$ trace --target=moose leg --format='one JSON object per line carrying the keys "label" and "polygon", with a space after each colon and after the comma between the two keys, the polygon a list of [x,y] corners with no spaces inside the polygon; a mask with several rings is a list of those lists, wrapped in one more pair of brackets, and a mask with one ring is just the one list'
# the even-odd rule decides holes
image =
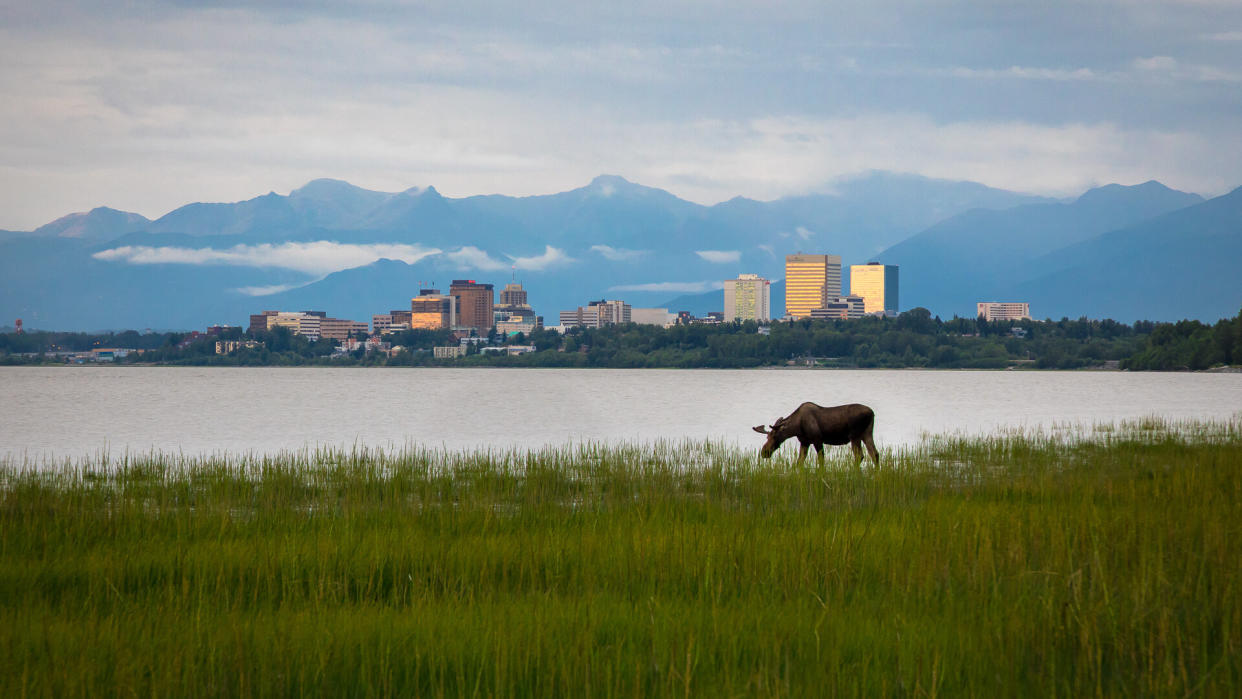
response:
{"label": "moose leg", "polygon": [[855,439],[850,442],[855,459],[855,464],[857,468],[860,464],[864,457],[860,440]]}
{"label": "moose leg", "polygon": [[863,437],[868,453],[872,461],[874,466],[879,467],[878,452],[874,444],[870,431]]}
{"label": "moose leg", "polygon": [[796,463],[797,466],[801,466],[804,462],[807,456],[810,445],[809,442],[801,442],[800,450],[798,459]]}
{"label": "moose leg", "polygon": [[818,443],[815,445],[817,452],[818,461],[818,465],[821,469],[824,465],[825,453],[825,448],[822,443]]}

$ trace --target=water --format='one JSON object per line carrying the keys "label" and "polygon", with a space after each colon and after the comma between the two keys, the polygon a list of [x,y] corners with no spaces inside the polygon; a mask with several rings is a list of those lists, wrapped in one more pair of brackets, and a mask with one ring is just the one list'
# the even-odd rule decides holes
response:
{"label": "water", "polygon": [[1155,415],[1171,418],[1228,418],[1242,411],[1242,374],[873,370],[644,370],[76,367],[0,367],[0,457],[34,461],[151,450],[199,454],[225,451],[266,453],[317,445],[400,447],[411,444],[454,450],[526,448],[585,441],[612,442],[713,439],[757,450],[763,440],[750,426],[771,422],[807,399],[825,406],[860,401],[877,411],[875,438],[879,448],[914,443],[926,432],[990,433],[1000,428],[1047,428],[1068,423],[1090,424]]}

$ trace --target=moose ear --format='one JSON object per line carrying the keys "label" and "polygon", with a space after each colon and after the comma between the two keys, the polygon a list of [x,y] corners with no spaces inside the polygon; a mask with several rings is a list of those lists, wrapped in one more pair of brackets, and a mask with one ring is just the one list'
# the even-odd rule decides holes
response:
{"label": "moose ear", "polygon": [[763,434],[768,434],[768,430],[762,425],[754,426],[752,429],[757,432]]}

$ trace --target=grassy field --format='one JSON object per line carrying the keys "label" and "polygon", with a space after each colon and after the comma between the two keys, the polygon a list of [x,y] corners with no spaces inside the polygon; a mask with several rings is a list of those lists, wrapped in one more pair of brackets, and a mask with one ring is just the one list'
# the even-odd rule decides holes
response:
{"label": "grassy field", "polygon": [[1153,419],[1066,436],[1004,435],[986,439],[939,438],[888,457],[885,468],[857,470],[843,460],[796,469],[788,458],[768,462],[708,443],[497,454],[306,452],[274,457],[144,458],[31,469],[11,463],[0,468],[0,696],[350,695],[452,696],[1091,695],[1242,696],[1242,422],[1172,424]]}

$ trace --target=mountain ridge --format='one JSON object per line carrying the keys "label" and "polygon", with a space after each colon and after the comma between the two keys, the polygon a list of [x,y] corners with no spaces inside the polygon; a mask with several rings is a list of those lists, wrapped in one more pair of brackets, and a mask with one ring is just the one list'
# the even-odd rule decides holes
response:
{"label": "mountain ridge", "polygon": [[[337,316],[360,319],[406,305],[420,282],[461,277],[498,281],[513,269],[526,285],[537,311],[549,318],[595,298],[623,298],[637,307],[664,305],[671,288],[706,288],[745,271],[780,280],[785,254],[799,250],[840,253],[846,265],[866,262],[955,218],[984,221],[1022,207],[1054,207],[1084,214],[1101,209],[1107,222],[1137,217],[1197,197],[1150,182],[1135,186],[1104,187],[1069,202],[989,188],[980,184],[876,172],[834,183],[825,191],[763,202],[739,196],[707,207],[614,175],[600,175],[584,186],[558,193],[516,197],[489,194],[449,199],[432,187],[414,187],[398,192],[377,192],[327,177],[313,180],[285,195],[270,193],[234,203],[191,203],[111,239],[77,238],[0,238],[0,316],[26,317],[53,327],[193,327],[235,316],[241,322],[258,307],[321,307]],[[902,300],[946,315],[954,309],[926,299],[902,270]],[[972,254],[942,269],[949,276],[966,278],[980,257]],[[379,258],[415,260],[367,268]]]}

